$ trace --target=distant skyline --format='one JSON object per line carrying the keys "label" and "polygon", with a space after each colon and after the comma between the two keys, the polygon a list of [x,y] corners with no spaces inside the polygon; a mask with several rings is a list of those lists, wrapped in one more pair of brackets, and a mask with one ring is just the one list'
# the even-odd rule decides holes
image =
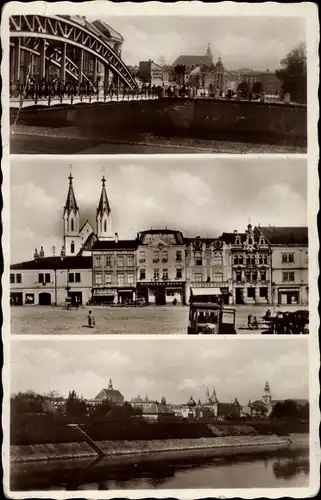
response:
{"label": "distant skyline", "polygon": [[178,229],[186,236],[218,237],[225,231],[244,231],[250,221],[252,225],[301,226],[307,225],[307,184],[305,159],[242,159],[156,158],[106,159],[96,158],[78,160],[50,158],[19,158],[11,159],[11,211],[10,215],[11,235],[11,262],[15,263],[33,259],[34,250],[43,245],[46,255],[52,255],[52,248],[56,247],[56,255],[59,255],[63,242],[63,211],[68,189],[68,176],[72,169],[75,194],[80,211],[80,224],[88,220],[96,230],[95,218],[101,190],[101,177],[105,174],[107,192],[112,212],[113,232],[118,232],[120,239],[135,239],[138,231],[156,228]]}
{"label": "distant skyline", "polygon": [[139,61],[150,59],[159,64],[163,58],[165,63],[171,65],[180,54],[204,55],[207,47],[210,42],[214,63],[221,57],[225,68],[230,69],[250,68],[256,70],[274,70],[280,67],[280,61],[291,50],[301,42],[305,42],[306,36],[305,19],[297,17],[237,16],[209,16],[205,17],[191,16],[110,16],[102,19],[124,37],[122,57],[127,65],[138,65]]}
{"label": "distant skyline", "polygon": [[159,401],[164,395],[169,403],[186,403],[190,396],[205,402],[207,386],[211,392],[215,386],[218,399],[222,402],[233,402],[236,396],[243,406],[250,400],[261,399],[266,381],[269,381],[273,399],[309,398],[308,383],[308,344],[305,339],[300,338],[271,340],[267,339],[185,339],[144,339],[139,341],[132,339],[121,340],[115,339],[92,339],[79,341],[60,340],[12,341],[11,352],[11,393],[30,390],[42,394],[54,389],[66,397],[71,389],[88,399],[93,399],[103,388],[107,388],[111,377],[115,389],[119,390],[127,401],[138,395]]}

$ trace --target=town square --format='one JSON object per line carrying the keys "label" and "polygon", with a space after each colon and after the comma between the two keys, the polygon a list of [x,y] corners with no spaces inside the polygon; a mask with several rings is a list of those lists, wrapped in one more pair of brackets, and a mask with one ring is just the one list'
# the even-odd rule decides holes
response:
{"label": "town square", "polygon": [[[229,160],[198,160],[197,176],[194,172],[195,162],[171,163],[162,159],[155,163],[152,171],[148,169],[148,161],[91,163],[90,177],[96,181],[88,185],[89,168],[84,160],[69,165],[54,159],[51,167],[56,169],[56,181],[52,184],[41,172],[41,161],[34,163],[28,186],[22,187],[22,177],[26,175],[25,161],[13,163],[13,210],[20,215],[24,210],[24,227],[13,227],[12,251],[19,259],[10,265],[10,294],[12,333],[46,334],[53,333],[176,334],[197,333],[199,323],[212,324],[205,316],[211,313],[216,318],[214,323],[222,324],[215,333],[308,333],[308,229],[304,226],[306,206],[304,185],[306,181],[304,160],[282,163],[283,168],[271,179],[272,163],[264,179],[258,173],[257,161]],[[280,215],[275,208],[275,202],[282,202],[287,191],[287,205],[293,200],[293,205]],[[229,192],[247,215],[236,213],[227,196]],[[239,192],[237,183],[231,182],[233,174],[238,176],[249,196]],[[40,214],[36,208],[37,196],[44,200],[44,211]],[[285,221],[278,225],[267,224],[273,218]],[[254,217],[259,222],[255,225],[250,222]],[[223,323],[232,323],[234,327],[225,327]],[[269,161],[261,160],[262,169]],[[294,224],[298,217],[302,225]],[[292,325],[301,323],[297,330]],[[204,316],[204,303],[208,309]],[[21,237],[26,244],[21,247]]]}

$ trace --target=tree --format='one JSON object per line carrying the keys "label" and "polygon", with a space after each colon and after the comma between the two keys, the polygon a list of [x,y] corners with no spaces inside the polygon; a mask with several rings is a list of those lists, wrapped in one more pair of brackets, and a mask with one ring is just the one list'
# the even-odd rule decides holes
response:
{"label": "tree", "polygon": [[306,48],[305,43],[300,43],[285,56],[280,62],[281,68],[276,71],[276,75],[282,83],[282,94],[289,93],[292,101],[303,103],[307,103],[307,65]]}
{"label": "tree", "polygon": [[178,64],[180,65],[176,65],[174,69],[175,74],[178,76],[178,81],[179,85],[181,85],[185,83],[185,78],[186,66],[184,65]]}
{"label": "tree", "polygon": [[237,90],[247,94],[249,93],[250,89],[248,82],[244,81],[242,81],[238,86]]}
{"label": "tree", "polygon": [[71,392],[70,390],[66,403],[66,414],[73,417],[84,416],[87,414],[87,404],[84,399],[79,397],[73,389]]}
{"label": "tree", "polygon": [[26,392],[21,392],[11,397],[11,412],[13,416],[17,416],[21,415],[25,413],[31,413],[35,414],[40,413],[44,413],[44,409],[45,407],[44,403],[45,397],[32,391],[28,391]]}
{"label": "tree", "polygon": [[252,91],[255,94],[260,94],[263,90],[263,86],[261,82],[259,81],[257,81],[253,84]]}
{"label": "tree", "polygon": [[278,419],[291,421],[301,419],[301,413],[299,405],[295,401],[289,400],[284,400],[286,401],[276,403],[274,407],[270,416],[271,419]]}

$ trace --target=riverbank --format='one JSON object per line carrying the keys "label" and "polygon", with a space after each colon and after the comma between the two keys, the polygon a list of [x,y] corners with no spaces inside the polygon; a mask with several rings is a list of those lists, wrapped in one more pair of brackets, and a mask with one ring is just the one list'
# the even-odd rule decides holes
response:
{"label": "riverbank", "polygon": [[[98,441],[97,443],[104,451],[107,457],[125,456],[158,453],[180,452],[181,451],[197,452],[201,450],[215,450],[220,451],[222,455],[235,451],[258,452],[267,449],[278,449],[296,445],[309,446],[309,434],[290,434],[286,436],[271,435],[265,436],[260,435],[254,436],[229,436],[208,438],[192,439],[176,439],[141,441]],[[39,462],[58,460],[66,460],[84,458],[95,458],[99,455],[86,442],[72,443],[39,444],[33,445],[12,445],[10,448],[11,463]]]}

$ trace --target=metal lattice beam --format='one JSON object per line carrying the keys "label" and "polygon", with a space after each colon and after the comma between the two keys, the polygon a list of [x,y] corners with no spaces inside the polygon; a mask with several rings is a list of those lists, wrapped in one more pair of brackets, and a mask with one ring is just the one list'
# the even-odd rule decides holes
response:
{"label": "metal lattice beam", "polygon": [[106,66],[107,65],[114,74],[119,76],[122,82],[133,90],[137,89],[136,81],[124,63],[114,50],[105,42],[95,34],[86,28],[67,18],[56,16],[22,15],[15,15],[10,17],[9,21],[10,25],[10,38],[17,38],[21,37],[30,38],[45,39],[60,42],[65,42],[69,45],[82,49],[86,52],[96,57]]}

